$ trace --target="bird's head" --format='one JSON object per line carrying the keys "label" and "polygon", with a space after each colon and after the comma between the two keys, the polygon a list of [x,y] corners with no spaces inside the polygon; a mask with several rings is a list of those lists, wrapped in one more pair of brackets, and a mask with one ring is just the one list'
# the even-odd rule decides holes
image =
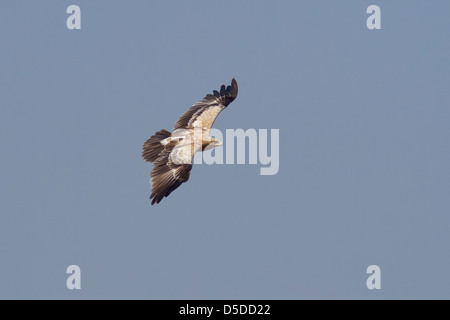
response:
{"label": "bird's head", "polygon": [[208,144],[207,144],[204,150],[210,150],[214,148],[215,147],[222,145],[222,142],[213,138],[210,138],[213,140]]}

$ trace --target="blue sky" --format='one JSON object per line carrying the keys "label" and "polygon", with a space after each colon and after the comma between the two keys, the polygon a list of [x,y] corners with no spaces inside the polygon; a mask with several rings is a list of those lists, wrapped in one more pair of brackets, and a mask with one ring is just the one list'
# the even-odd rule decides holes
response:
{"label": "blue sky", "polygon": [[[273,1],[264,3],[253,1],[131,1],[11,1],[0,4],[1,57],[0,62],[0,298],[81,299],[450,299],[449,213],[450,49],[448,1]],[[260,165],[194,165],[190,180],[157,206],[150,206],[148,176],[151,166],[140,158],[142,143],[158,129],[172,129],[177,118],[195,102],[235,77],[239,85],[239,97],[216,119],[215,129],[280,129],[280,167],[277,175],[260,176]],[[66,268],[73,263],[81,267],[83,289],[71,291],[66,288]],[[81,7],[81,30],[66,29],[66,8],[73,3]],[[374,3],[381,7],[381,30],[366,29],[366,8]],[[382,290],[367,290],[367,266],[380,265]]]}

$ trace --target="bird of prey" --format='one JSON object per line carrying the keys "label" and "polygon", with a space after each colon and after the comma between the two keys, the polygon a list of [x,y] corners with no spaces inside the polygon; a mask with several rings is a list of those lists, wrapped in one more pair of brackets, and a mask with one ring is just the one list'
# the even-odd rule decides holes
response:
{"label": "bird of prey", "polygon": [[221,111],[227,107],[237,97],[238,91],[237,81],[233,78],[230,86],[221,85],[220,91],[213,90],[213,94],[208,94],[185,112],[181,116],[176,122],[172,133],[164,129],[158,131],[144,143],[143,148],[142,156],[146,161],[153,162],[154,166],[150,174],[151,192],[150,199],[152,199],[151,204],[158,204],[163,198],[168,196],[183,183],[188,181],[192,167],[192,161],[195,153],[211,149],[222,144],[221,142],[209,136],[210,130],[215,120]]}

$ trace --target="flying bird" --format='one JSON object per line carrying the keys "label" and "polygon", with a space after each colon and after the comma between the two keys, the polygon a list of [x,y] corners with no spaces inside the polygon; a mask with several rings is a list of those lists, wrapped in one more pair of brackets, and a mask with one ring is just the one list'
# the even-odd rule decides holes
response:
{"label": "flying bird", "polygon": [[146,161],[153,162],[154,166],[150,174],[151,192],[150,199],[152,199],[151,204],[158,204],[163,198],[168,196],[183,183],[188,181],[192,167],[192,161],[195,153],[211,149],[222,144],[221,142],[213,138],[209,135],[212,126],[219,113],[227,107],[237,97],[238,91],[237,81],[233,78],[230,86],[221,85],[220,91],[213,90],[213,94],[208,94],[185,112],[181,116],[176,122],[172,133],[164,129],[157,132],[144,143],[143,148],[142,156]]}

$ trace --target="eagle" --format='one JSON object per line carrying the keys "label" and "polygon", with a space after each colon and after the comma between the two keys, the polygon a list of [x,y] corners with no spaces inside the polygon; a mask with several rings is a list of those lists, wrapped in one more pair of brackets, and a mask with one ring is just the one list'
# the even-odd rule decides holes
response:
{"label": "eagle", "polygon": [[213,138],[209,135],[212,126],[219,113],[227,107],[237,97],[238,91],[237,81],[233,78],[229,86],[222,85],[220,91],[214,90],[212,94],[208,94],[182,114],[176,122],[172,132],[163,129],[157,132],[144,142],[142,154],[143,159],[154,164],[150,174],[151,192],[150,198],[152,204],[158,204],[163,198],[168,196],[183,183],[189,180],[193,159],[195,153],[211,149],[222,144],[221,142]]}

